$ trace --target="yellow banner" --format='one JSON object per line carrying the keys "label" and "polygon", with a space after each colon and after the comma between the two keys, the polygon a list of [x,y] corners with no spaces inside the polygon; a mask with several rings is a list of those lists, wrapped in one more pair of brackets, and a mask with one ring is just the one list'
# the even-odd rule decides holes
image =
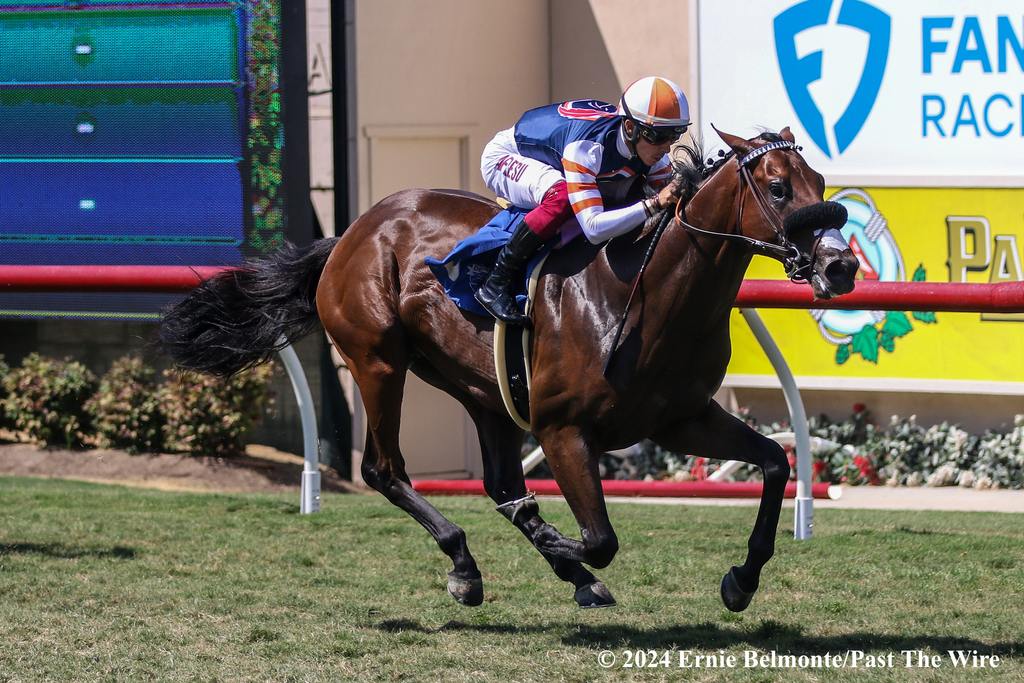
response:
{"label": "yellow banner", "polygon": [[[843,378],[860,388],[899,389],[901,384],[969,391],[974,381],[981,393],[1024,393],[1024,314],[941,313],[927,314],[906,312],[771,310],[758,311],[796,376],[819,379],[818,384],[843,389]],[[862,264],[858,277],[884,281],[985,282],[1024,280],[1024,189],[896,188],[847,188],[826,190],[826,197],[846,205],[850,218],[843,231]],[[743,319],[735,312],[732,323],[733,350],[729,382],[737,386],[763,384],[759,379],[776,374]],[[747,278],[785,279],[780,265],[768,258],[754,257]]]}

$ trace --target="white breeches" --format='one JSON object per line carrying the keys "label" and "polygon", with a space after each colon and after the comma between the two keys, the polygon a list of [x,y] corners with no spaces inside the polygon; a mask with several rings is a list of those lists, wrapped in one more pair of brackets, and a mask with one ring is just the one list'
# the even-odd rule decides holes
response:
{"label": "white breeches", "polygon": [[523,156],[519,152],[514,136],[514,127],[497,133],[485,147],[481,159],[481,171],[486,186],[499,197],[506,199],[513,205],[525,209],[532,209],[540,204],[544,196],[555,183],[565,179],[561,172],[541,161]]}

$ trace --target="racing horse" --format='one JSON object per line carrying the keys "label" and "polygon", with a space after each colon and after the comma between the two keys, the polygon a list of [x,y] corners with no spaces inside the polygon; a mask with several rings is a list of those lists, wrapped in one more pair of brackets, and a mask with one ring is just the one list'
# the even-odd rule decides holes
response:
{"label": "racing horse", "polygon": [[[357,219],[342,236],[284,249],[208,280],[164,314],[160,342],[179,366],[226,376],[265,361],[287,340],[294,341],[321,323],[358,383],[367,416],[367,435],[361,471],[365,482],[424,526],[453,564],[446,588],[459,603],[478,606],[483,600],[482,578],[462,530],[411,487],[398,441],[404,382],[409,371],[460,401],[476,424],[483,457],[485,489],[503,515],[527,537],[561,579],[573,585],[575,602],[586,608],[615,604],[611,591],[588,570],[607,567],[619,547],[604,501],[598,466],[599,455],[649,438],[668,450],[755,464],[763,473],[763,491],[744,562],[726,572],[719,591],[727,608],[745,610],[758,587],[762,568],[772,555],[789,466],[782,448],[725,411],[712,398],[722,382],[730,356],[729,315],[748,264],[756,252],[779,259],[793,279],[808,282],[819,299],[851,291],[858,263],[838,231],[847,216],[840,205],[823,201],[824,179],[804,161],[788,128],[749,139],[719,132],[732,151],[714,163],[704,161],[698,146],[685,146],[673,169],[680,196],[674,218],[651,255],[646,253],[656,231],[649,225],[600,247],[588,244],[553,251],[544,265],[532,310],[530,422],[556,480],[580,527],[580,539],[568,537],[545,522],[525,486],[520,457],[524,434],[507,413],[499,393],[492,351],[493,321],[457,309],[423,261],[442,257],[499,211],[497,204],[470,193],[450,190],[406,190],[382,200]],[[651,256],[622,330],[620,320],[645,254]],[[603,371],[604,360],[614,351],[614,361]]]}

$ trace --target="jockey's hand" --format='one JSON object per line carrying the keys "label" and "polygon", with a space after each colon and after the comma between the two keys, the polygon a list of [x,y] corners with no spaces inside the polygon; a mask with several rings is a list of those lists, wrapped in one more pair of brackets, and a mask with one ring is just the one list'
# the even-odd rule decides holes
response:
{"label": "jockey's hand", "polygon": [[678,200],[682,192],[682,183],[675,178],[659,191],[655,198],[655,208],[659,211],[675,204]]}

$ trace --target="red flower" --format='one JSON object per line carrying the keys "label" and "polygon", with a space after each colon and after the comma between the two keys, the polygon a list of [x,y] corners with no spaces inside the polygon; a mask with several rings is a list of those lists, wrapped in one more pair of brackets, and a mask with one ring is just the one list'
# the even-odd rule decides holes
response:
{"label": "red flower", "polygon": [[857,467],[860,472],[862,478],[866,480],[873,485],[879,484],[881,483],[876,471],[869,459],[860,455],[854,457],[853,462]]}
{"label": "red flower", "polygon": [[853,410],[854,414],[858,414],[866,411],[866,405],[863,403],[855,403],[853,406]]}
{"label": "red flower", "polygon": [[827,469],[827,466],[825,462],[820,460],[815,460],[812,464],[812,475],[815,480],[819,481],[823,481],[825,480],[823,476]]}
{"label": "red flower", "polygon": [[691,476],[696,480],[702,480],[707,478],[707,474],[705,464],[708,460],[703,457],[697,457],[692,466],[690,472]]}

